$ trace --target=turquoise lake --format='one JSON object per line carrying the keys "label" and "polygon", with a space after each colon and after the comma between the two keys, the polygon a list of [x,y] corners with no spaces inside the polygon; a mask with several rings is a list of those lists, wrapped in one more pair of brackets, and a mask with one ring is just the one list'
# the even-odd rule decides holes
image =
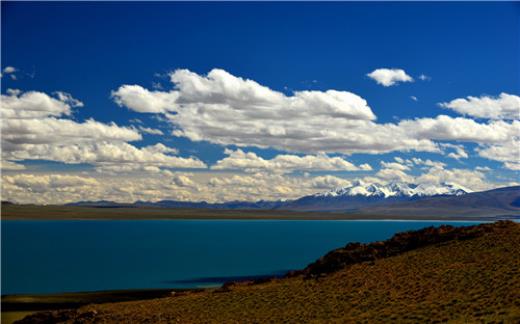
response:
{"label": "turquoise lake", "polygon": [[30,294],[147,288],[181,288],[217,285],[229,280],[266,275],[280,275],[289,270],[301,269],[327,252],[351,242],[366,242],[387,239],[397,232],[422,228],[430,225],[451,224],[458,226],[476,224],[477,222],[397,221],[235,220],[187,220],[75,221],[1,221],[2,294]]}

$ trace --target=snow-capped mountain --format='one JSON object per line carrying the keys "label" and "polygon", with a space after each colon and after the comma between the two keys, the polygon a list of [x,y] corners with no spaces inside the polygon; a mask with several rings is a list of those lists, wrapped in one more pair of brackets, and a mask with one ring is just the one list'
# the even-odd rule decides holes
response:
{"label": "snow-capped mountain", "polygon": [[374,183],[369,183],[361,181],[356,181],[353,185],[307,196],[295,200],[282,205],[279,209],[318,211],[347,210],[352,210],[372,205],[400,202],[438,196],[459,196],[473,191],[454,183],[428,184],[410,184],[398,182],[394,182],[386,184]]}
{"label": "snow-capped mountain", "polygon": [[412,197],[416,196],[421,197],[427,196],[450,195],[462,195],[473,191],[454,183],[442,183],[438,185],[434,184],[410,184],[397,182],[393,182],[388,184],[368,183],[358,180],[351,186],[339,188],[325,192],[315,194],[312,196],[319,197],[357,196],[374,197],[382,197],[386,198],[391,197]]}

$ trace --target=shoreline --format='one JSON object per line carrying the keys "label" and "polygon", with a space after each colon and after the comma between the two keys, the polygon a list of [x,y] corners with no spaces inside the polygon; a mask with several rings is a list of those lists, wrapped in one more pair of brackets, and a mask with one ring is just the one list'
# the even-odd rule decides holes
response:
{"label": "shoreline", "polygon": [[503,218],[477,217],[471,217],[465,218],[461,217],[453,218],[438,218],[430,217],[426,218],[416,217],[404,218],[402,217],[396,218],[328,218],[320,217],[292,218],[279,218],[275,217],[263,218],[250,218],[246,217],[240,218],[227,218],[223,217],[215,218],[184,218],[180,217],[170,218],[23,218],[25,217],[7,218],[2,216],[1,221],[15,222],[22,221],[35,221],[48,222],[71,221],[85,222],[94,221],[167,221],[249,221],[253,222],[272,221],[281,221],[285,222],[296,221],[341,221],[364,222],[412,222],[437,223],[442,224],[443,222],[458,223],[472,222],[485,223],[490,223],[502,220],[507,220],[516,222],[520,222],[520,217]]}
{"label": "shoreline", "polygon": [[157,218],[144,216],[139,218],[127,217],[129,218],[117,217],[46,217],[24,217],[18,216],[14,217],[1,215],[1,221],[95,221],[347,221],[370,222],[436,222],[440,223],[445,222],[479,222],[486,223],[505,220],[520,222],[520,216],[506,217],[436,217],[412,217],[414,216],[407,217],[397,216],[393,217],[372,215],[366,217],[356,216],[352,217],[338,216],[329,217],[319,216],[298,216],[289,218],[281,216],[253,217],[244,216],[240,217],[175,217],[177,216]]}
{"label": "shoreline", "polygon": [[13,294],[1,296],[1,316],[2,322],[9,324],[33,314],[45,311],[53,311],[67,309],[76,309],[85,305],[132,301],[142,301],[152,299],[169,297],[175,294],[185,294],[185,293],[202,291],[203,288],[182,289],[173,288],[169,289],[139,289],[117,290],[98,291],[86,292],[72,292],[41,294]]}
{"label": "shoreline", "polygon": [[161,288],[155,289],[134,289],[90,291],[82,292],[46,293],[40,294],[10,294],[1,296],[2,313],[5,312],[35,310],[61,309],[68,308],[76,308],[84,305],[91,304],[137,300],[153,299],[171,296],[176,293],[184,293],[201,291],[208,288]]}
{"label": "shoreline", "polygon": [[60,206],[12,205],[3,205],[1,211],[1,220],[47,220],[77,220],[81,221],[94,220],[344,220],[367,221],[486,221],[511,220],[520,220],[520,215],[491,213],[464,213],[440,216],[436,213],[414,213],[394,215],[390,214],[372,214],[358,213],[290,211],[286,210],[244,210],[167,208],[107,208]]}

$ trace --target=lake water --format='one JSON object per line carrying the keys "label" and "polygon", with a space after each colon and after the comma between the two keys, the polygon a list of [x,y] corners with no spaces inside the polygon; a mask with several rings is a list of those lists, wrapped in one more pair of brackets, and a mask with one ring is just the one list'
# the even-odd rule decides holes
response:
{"label": "lake water", "polygon": [[401,221],[372,221],[222,220],[150,220],[120,221],[2,221],[1,256],[2,265],[1,282],[1,294],[25,293],[29,294],[147,288],[182,288],[214,285],[243,277],[280,274],[293,269],[301,269],[327,252],[351,242],[366,242],[387,239],[397,232],[446,223],[451,223],[458,226],[476,224],[472,222]]}

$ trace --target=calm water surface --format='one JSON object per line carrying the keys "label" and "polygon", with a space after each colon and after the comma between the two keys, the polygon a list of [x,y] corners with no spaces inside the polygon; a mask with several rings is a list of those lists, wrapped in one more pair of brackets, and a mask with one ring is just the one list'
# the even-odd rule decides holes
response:
{"label": "calm water surface", "polygon": [[214,285],[239,277],[278,274],[289,270],[302,268],[330,250],[354,241],[365,242],[387,239],[396,232],[449,223],[459,226],[476,224],[472,222],[401,221],[329,221],[239,220],[190,220],[120,221],[2,221],[1,256],[2,265],[1,284],[1,294],[71,292],[121,289],[191,287]]}

